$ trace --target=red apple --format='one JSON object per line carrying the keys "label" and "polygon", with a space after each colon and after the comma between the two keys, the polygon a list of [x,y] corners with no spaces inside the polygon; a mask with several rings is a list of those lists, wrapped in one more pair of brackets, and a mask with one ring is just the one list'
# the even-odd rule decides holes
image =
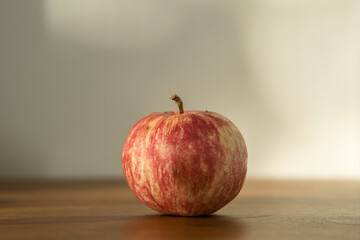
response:
{"label": "red apple", "polygon": [[184,216],[192,216],[207,215],[215,212],[223,207],[236,197],[244,184],[247,170],[247,150],[244,139],[236,126],[229,120],[218,113],[207,111],[183,111],[183,104],[179,96],[175,94],[171,97],[179,106],[180,112],[173,111],[153,113],[139,120],[131,129],[124,144],[122,155],[122,166],[124,174],[130,187],[138,199],[146,205],[159,213]]}

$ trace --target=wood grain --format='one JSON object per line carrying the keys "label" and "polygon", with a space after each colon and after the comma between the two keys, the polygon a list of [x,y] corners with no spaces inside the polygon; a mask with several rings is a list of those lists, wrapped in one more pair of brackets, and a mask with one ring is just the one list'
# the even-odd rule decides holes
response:
{"label": "wood grain", "polygon": [[125,182],[118,180],[77,181],[0,181],[0,239],[106,239],[246,239],[360,239],[360,182],[328,181],[302,181],[256,180],[247,179],[243,190],[235,200],[215,214],[207,217],[182,217],[164,216],[157,214],[140,203],[131,192]]}

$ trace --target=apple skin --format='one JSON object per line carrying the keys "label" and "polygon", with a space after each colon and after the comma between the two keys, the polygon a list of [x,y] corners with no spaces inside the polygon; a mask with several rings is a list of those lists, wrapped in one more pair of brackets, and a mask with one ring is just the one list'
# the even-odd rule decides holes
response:
{"label": "apple skin", "polygon": [[122,155],[122,166],[125,177],[130,187],[140,201],[154,210],[162,214],[185,216],[196,216],[212,214],[226,205],[238,195],[244,183],[247,170],[247,148],[243,137],[237,127],[229,120],[218,113],[205,111],[186,111],[182,114],[172,111],[166,112],[153,113],[138,121],[129,132],[124,145]]}

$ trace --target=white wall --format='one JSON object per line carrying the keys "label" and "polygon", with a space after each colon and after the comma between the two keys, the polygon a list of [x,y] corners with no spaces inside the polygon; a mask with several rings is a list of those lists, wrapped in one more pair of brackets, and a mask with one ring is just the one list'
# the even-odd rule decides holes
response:
{"label": "white wall", "polygon": [[247,142],[249,153],[249,177],[342,178],[360,178],[360,50],[360,1],[352,0],[283,1],[279,0],[234,1],[140,1],[126,0],[22,1],[0,0],[0,177],[94,177],[121,176],[121,149],[128,130],[140,118],[151,112],[177,109],[168,96],[176,92],[184,99],[186,109],[205,109],[218,112],[230,118],[241,130]]}

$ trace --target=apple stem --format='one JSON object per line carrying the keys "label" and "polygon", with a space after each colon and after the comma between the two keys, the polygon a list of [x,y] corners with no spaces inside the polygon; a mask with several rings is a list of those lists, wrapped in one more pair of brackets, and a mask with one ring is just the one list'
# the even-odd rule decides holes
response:
{"label": "apple stem", "polygon": [[171,100],[175,101],[179,109],[180,114],[183,114],[184,113],[183,104],[183,103],[181,99],[177,94],[173,94],[171,97]]}

